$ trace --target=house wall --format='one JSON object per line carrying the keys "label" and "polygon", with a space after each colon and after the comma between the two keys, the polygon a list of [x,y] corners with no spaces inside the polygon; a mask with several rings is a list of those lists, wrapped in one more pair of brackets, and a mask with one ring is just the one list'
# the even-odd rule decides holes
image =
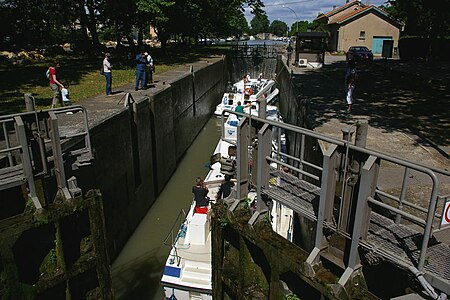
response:
{"label": "house wall", "polygon": [[[365,46],[372,50],[373,36],[390,36],[394,41],[394,47],[398,47],[398,42],[400,34],[400,29],[388,22],[384,19],[372,13],[370,13],[359,18],[340,27],[337,48],[338,51],[347,51],[350,46]],[[360,39],[360,31],[365,31],[365,39]]]}

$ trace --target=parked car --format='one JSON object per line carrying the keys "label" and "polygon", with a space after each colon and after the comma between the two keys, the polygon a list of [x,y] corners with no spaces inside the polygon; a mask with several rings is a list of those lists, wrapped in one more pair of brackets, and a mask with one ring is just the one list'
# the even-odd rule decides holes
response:
{"label": "parked car", "polygon": [[348,51],[347,50],[346,57],[347,61],[352,59],[356,61],[372,61],[373,59],[373,53],[367,47],[363,46],[351,46]]}

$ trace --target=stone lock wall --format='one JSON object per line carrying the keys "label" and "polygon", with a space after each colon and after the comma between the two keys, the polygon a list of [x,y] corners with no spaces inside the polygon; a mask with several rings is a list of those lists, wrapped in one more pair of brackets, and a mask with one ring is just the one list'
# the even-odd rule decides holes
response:
{"label": "stone lock wall", "polygon": [[92,170],[76,177],[82,190],[95,187],[101,190],[104,203],[107,243],[111,260],[116,257],[128,239],[166,184],[177,167],[177,163],[210,117],[215,107],[220,101],[224,89],[227,70],[225,59],[219,58],[207,63],[194,65],[193,69],[179,70],[165,73],[163,79],[165,83],[162,87],[137,99],[121,111],[91,129],[91,142],[95,157]]}

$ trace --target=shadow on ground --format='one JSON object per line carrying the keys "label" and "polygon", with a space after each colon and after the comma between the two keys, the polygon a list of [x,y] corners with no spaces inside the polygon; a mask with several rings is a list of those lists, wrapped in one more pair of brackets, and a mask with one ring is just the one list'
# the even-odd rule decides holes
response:
{"label": "shadow on ground", "polygon": [[302,87],[301,97],[308,99],[315,116],[315,127],[322,125],[332,119],[337,119],[345,123],[354,123],[357,116],[365,116],[371,126],[378,127],[388,131],[398,130],[414,134],[429,140],[438,146],[450,146],[450,96],[446,88],[441,88],[429,85],[430,81],[405,72],[395,71],[385,68],[382,62],[357,66],[359,76],[355,91],[355,102],[351,113],[346,112],[344,77],[346,66],[346,62],[337,62],[320,69],[296,75],[295,79]]}

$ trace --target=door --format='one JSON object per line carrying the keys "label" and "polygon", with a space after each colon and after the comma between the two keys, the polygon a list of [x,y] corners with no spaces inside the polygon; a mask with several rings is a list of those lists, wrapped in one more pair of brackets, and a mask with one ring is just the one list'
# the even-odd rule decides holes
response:
{"label": "door", "polygon": [[391,40],[394,38],[387,36],[375,36],[373,37],[372,48],[372,53],[375,54],[382,54],[383,44],[383,40]]}

